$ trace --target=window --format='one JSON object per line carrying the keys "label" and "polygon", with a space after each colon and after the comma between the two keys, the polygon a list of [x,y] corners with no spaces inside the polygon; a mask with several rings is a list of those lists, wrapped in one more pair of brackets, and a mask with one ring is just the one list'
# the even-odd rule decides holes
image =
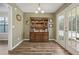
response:
{"label": "window", "polygon": [[0,17],[0,33],[3,33],[8,32],[8,21],[7,17]]}

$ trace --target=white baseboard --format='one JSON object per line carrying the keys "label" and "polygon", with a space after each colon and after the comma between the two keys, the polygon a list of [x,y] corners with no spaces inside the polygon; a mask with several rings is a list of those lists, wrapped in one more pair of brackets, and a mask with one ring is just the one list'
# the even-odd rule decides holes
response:
{"label": "white baseboard", "polygon": [[31,40],[29,39],[22,39],[25,40]]}
{"label": "white baseboard", "polygon": [[1,40],[9,40],[7,39],[0,39]]}
{"label": "white baseboard", "polygon": [[54,40],[54,41],[58,43],[57,40]]}
{"label": "white baseboard", "polygon": [[25,40],[21,40],[19,43],[14,46],[11,50],[13,50],[15,48]]}
{"label": "white baseboard", "polygon": [[54,39],[48,39],[51,40],[56,40]]}
{"label": "white baseboard", "polygon": [[[22,39],[25,40],[31,40],[29,39]],[[48,39],[51,40],[56,40],[54,39]]]}

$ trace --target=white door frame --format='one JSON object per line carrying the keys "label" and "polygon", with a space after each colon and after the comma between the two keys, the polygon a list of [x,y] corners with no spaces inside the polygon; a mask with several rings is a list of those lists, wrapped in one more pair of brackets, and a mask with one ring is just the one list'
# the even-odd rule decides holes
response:
{"label": "white door frame", "polygon": [[[64,26],[65,24],[65,11],[60,12],[56,17],[57,19],[56,18],[57,30],[56,31],[57,37],[56,37],[58,42],[61,44],[58,40],[59,40],[59,32],[58,34],[59,29],[59,25],[58,18],[60,15],[64,15]],[[65,30],[65,25],[64,27],[64,32]],[[64,38],[65,41],[65,36]],[[63,34],[65,35],[65,33]]]}
{"label": "white door frame", "polygon": [[12,8],[8,3],[4,3],[4,4],[8,9],[8,50],[12,50]]}

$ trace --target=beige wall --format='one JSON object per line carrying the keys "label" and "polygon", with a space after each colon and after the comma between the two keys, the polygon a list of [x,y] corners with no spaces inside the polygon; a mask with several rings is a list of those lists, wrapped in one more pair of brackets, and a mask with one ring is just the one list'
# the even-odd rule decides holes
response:
{"label": "beige wall", "polygon": [[0,16],[3,16],[8,17],[8,12],[0,12]]}
{"label": "beige wall", "polygon": [[[14,26],[14,28],[12,28],[12,47],[16,46],[19,42],[23,40],[23,36],[22,38],[23,34],[23,12],[14,4],[9,4],[12,8],[12,26]],[[17,21],[16,16],[18,14],[22,15],[21,16],[21,21]],[[15,10],[15,8],[16,8],[16,9]]]}
{"label": "beige wall", "polygon": [[49,32],[50,36],[49,37],[50,39],[54,39],[55,37],[55,35],[56,31],[55,33],[56,28],[55,30],[56,24],[55,15],[51,13],[44,14],[40,14],[30,13],[24,13],[24,17],[23,15],[24,19],[23,24],[23,38],[25,39],[29,39],[30,26],[30,23],[28,24],[26,24],[26,20],[28,20],[30,22],[30,17],[48,17],[52,19],[53,21],[53,25],[54,23],[53,28],[50,28]]}

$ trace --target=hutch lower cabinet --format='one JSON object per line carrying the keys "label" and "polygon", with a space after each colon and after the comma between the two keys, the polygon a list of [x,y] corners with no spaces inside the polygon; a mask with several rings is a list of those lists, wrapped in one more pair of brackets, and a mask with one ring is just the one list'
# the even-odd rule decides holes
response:
{"label": "hutch lower cabinet", "polygon": [[46,32],[30,32],[30,38],[31,40],[29,41],[36,42],[47,42],[48,40],[48,33]]}

